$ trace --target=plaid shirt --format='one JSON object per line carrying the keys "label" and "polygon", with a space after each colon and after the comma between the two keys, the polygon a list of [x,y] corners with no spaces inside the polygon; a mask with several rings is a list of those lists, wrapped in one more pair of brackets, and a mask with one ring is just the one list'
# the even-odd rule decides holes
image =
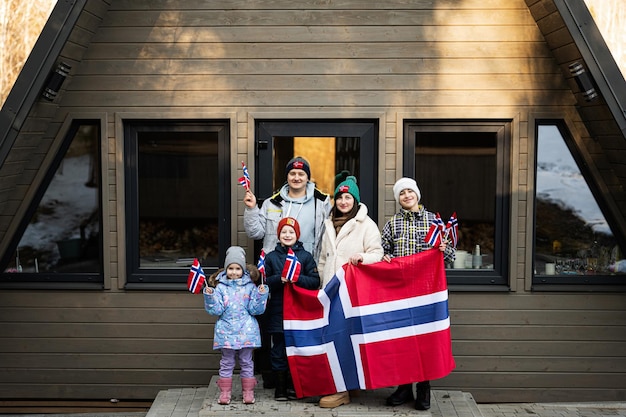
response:
{"label": "plaid shirt", "polygon": [[[384,226],[382,232],[382,246],[385,254],[395,257],[407,256],[415,254],[431,248],[431,246],[425,242],[425,237],[429,229],[431,224],[435,218],[435,214],[426,210],[424,206],[420,205],[418,211],[414,212],[401,208],[399,212],[393,215],[391,219]],[[451,262],[454,258],[455,250],[449,244],[444,253],[444,259]]]}

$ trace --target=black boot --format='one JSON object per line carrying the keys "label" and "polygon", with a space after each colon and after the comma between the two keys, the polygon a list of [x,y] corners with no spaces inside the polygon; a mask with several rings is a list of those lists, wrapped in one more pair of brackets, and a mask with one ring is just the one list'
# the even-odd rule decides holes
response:
{"label": "black boot", "polygon": [[263,384],[263,388],[266,389],[270,389],[275,388],[275,380],[274,382],[275,377],[273,373],[270,371],[264,371],[260,374],[262,375]]}
{"label": "black boot", "polygon": [[286,391],[288,400],[296,400],[297,398],[294,386],[292,377],[290,372],[287,372],[286,383]]}
{"label": "black boot", "polygon": [[386,400],[386,404],[390,406],[396,406],[401,405],[405,403],[414,399],[413,392],[413,388],[412,384],[405,384],[399,386],[394,393],[389,396]]}
{"label": "black boot", "polygon": [[274,373],[275,395],[275,401],[288,401],[287,386],[287,371],[276,371]]}
{"label": "black boot", "polygon": [[416,384],[416,391],[415,410],[428,410],[430,407],[430,386],[429,381],[424,381]]}

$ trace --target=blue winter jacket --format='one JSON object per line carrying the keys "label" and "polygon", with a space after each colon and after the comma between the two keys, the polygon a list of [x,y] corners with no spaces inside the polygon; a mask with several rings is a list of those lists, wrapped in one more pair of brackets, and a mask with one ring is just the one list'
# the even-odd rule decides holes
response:
{"label": "blue winter jacket", "polygon": [[292,248],[301,265],[301,271],[298,280],[294,283],[282,283],[281,276],[289,249],[284,247],[279,242],[274,250],[265,256],[265,268],[267,279],[267,284],[270,289],[270,297],[265,315],[267,322],[267,333],[283,333],[283,291],[285,285],[297,285],[306,289],[318,289],[320,284],[320,277],[317,269],[317,265],[310,253],[304,249],[302,244],[299,240]]}
{"label": "blue winter jacket", "polygon": [[226,271],[222,271],[217,277],[217,284],[212,294],[207,294],[206,289],[204,295],[205,309],[210,314],[220,316],[215,324],[213,349],[217,350],[223,348],[238,350],[244,348],[253,348],[262,346],[258,321],[252,316],[262,314],[265,310],[269,292],[260,293],[257,286],[252,281],[247,270],[240,279],[232,280],[227,278]]}

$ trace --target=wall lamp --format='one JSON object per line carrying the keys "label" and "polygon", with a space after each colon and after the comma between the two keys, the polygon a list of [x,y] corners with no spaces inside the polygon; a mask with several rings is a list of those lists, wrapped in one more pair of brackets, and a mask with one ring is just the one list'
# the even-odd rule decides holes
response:
{"label": "wall lamp", "polygon": [[70,65],[64,62],[60,62],[55,70],[50,75],[42,92],[42,96],[49,101],[53,101],[57,95],[60,90],[61,86],[69,74],[71,67]]}
{"label": "wall lamp", "polygon": [[598,96],[598,95],[592,82],[591,78],[583,66],[580,62],[575,62],[569,65],[570,73],[573,75],[578,87],[586,101],[590,102]]}

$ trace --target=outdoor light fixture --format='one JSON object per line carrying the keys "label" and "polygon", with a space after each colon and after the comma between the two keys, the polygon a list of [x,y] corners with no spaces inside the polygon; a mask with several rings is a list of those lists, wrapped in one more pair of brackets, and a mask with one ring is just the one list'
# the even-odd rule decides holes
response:
{"label": "outdoor light fixture", "polygon": [[42,93],[42,97],[52,102],[57,95],[63,83],[68,75],[72,67],[68,64],[63,62],[59,62],[54,72],[49,76],[46,84]]}
{"label": "outdoor light fixture", "polygon": [[569,68],[570,72],[574,77],[577,84],[582,94],[586,101],[591,101],[597,97],[598,95],[594,87],[591,79],[589,75],[583,66],[580,62],[575,62],[571,64],[570,63]]}

